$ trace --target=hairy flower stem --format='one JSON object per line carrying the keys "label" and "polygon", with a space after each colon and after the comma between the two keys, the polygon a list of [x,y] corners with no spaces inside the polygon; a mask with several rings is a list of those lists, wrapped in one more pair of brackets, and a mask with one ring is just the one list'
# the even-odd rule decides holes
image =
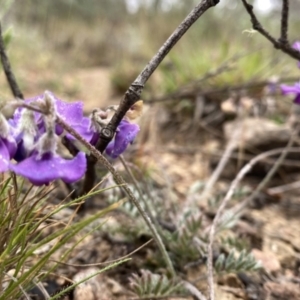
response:
{"label": "hairy flower stem", "polygon": [[[128,166],[125,160],[121,154],[119,157],[126,171],[129,175],[136,189],[137,190],[141,200],[142,200],[145,206],[147,213],[152,220],[155,224],[153,215],[151,213],[151,209],[144,197],[141,188],[140,188],[136,179],[130,168]],[[156,223],[155,225],[157,225]]]}
{"label": "hairy flower stem", "polygon": [[156,227],[155,227],[150,218],[140,204],[122,177],[115,169],[105,157],[92,145],[83,138],[70,126],[63,120],[57,116],[56,122],[61,125],[66,131],[72,135],[82,143],[91,153],[97,160],[100,163],[113,175],[114,179],[119,186],[124,190],[130,200],[137,208],[139,212],[145,221],[151,232],[165,260],[167,266],[172,277],[172,278],[176,278],[176,274],[172,263],[161,238],[157,231]]}
{"label": "hairy flower stem", "polygon": [[160,236],[163,236],[163,231],[162,233],[161,227],[157,220],[153,215],[151,212],[151,208],[148,203],[144,196],[142,191],[138,184],[138,183],[133,173],[129,167],[128,166],[125,160],[121,154],[119,157],[125,169],[129,175],[132,180],[135,187],[139,194],[140,198],[143,202],[145,206],[146,212],[148,214],[151,221],[153,223],[157,230]]}

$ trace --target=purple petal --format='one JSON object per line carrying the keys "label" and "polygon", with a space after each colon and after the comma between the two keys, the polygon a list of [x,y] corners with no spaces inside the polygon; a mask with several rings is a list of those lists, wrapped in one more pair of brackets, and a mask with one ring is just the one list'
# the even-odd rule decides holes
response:
{"label": "purple petal", "polygon": [[115,136],[114,141],[110,142],[106,150],[106,152],[110,157],[115,158],[116,158],[125,151],[128,145],[133,142],[136,136],[140,129],[138,125],[136,124],[129,123],[128,121],[122,120],[118,128]]}
{"label": "purple petal", "polygon": [[121,153],[124,151],[129,143],[132,143],[136,136],[139,131],[139,126],[135,124],[132,124],[126,121],[122,121],[118,127],[118,130],[116,134],[115,141],[115,151],[118,149],[120,149]]}
{"label": "purple petal", "polygon": [[13,157],[13,159],[17,161],[18,162],[23,160],[27,157],[33,152],[34,148],[34,146],[38,140],[40,138],[41,134],[39,134],[33,138],[32,143],[31,145],[24,143],[25,138],[26,139],[23,132],[22,132],[14,137],[16,141],[17,145],[17,148],[15,153]]}
{"label": "purple petal", "polygon": [[62,134],[64,130],[61,126],[62,125],[56,124],[55,128],[55,132],[58,136]]}
{"label": "purple petal", "polygon": [[107,146],[105,151],[107,155],[114,159],[118,157],[118,155],[115,155],[114,152],[114,148],[115,140],[113,140],[107,145],[109,146]]}
{"label": "purple petal", "polygon": [[99,133],[98,132],[94,132],[92,137],[90,141],[90,142],[94,147],[96,145],[99,139]]}
{"label": "purple petal", "polygon": [[289,94],[300,94],[300,83],[295,83],[294,86],[282,85],[280,85],[281,90],[284,95]]}
{"label": "purple petal", "polygon": [[48,184],[52,181],[57,179],[61,179],[67,183],[71,183],[77,181],[82,178],[85,173],[86,169],[86,158],[84,152],[79,152],[76,157],[70,160],[65,159],[58,156],[54,156],[50,154],[45,155],[39,160],[37,156],[37,153],[35,153],[26,159],[16,165],[10,164],[10,169],[17,174],[27,178],[31,182],[35,185],[39,186],[44,184]]}
{"label": "purple petal", "polygon": [[[300,41],[296,41],[292,46],[292,48],[293,48],[298,51],[300,52]],[[299,69],[300,67],[300,60],[297,65],[298,65]]]}
{"label": "purple petal", "polygon": [[297,42],[293,43],[292,48],[293,48],[298,51],[300,52],[300,41],[295,41]]}
{"label": "purple petal", "polygon": [[0,138],[0,173],[7,171],[8,169],[10,158],[10,156],[7,148],[6,147],[4,142]]}
{"label": "purple petal", "polygon": [[17,146],[17,149],[14,156],[13,157],[14,160],[18,162],[22,161],[23,160],[27,157],[27,153],[25,148],[23,144],[23,140],[20,140],[20,141]]}
{"label": "purple petal", "polygon": [[[75,131],[81,135],[85,140],[90,141],[94,136],[94,131],[92,131],[90,124],[91,120],[89,118],[85,117],[83,119],[82,117],[81,123],[73,124],[72,127]],[[71,134],[67,133],[66,136],[67,138],[71,140],[75,140],[75,139]]]}
{"label": "purple petal", "polygon": [[56,105],[57,111],[61,118],[69,124],[71,125],[80,123],[83,117],[83,103],[79,101],[70,103],[64,102],[59,99],[55,97],[54,97]]}
{"label": "purple petal", "polygon": [[2,139],[2,140],[8,151],[10,158],[14,157],[15,154],[17,150],[17,144],[15,140],[11,137],[6,138],[8,139]]}
{"label": "purple petal", "polygon": [[300,94],[298,94],[294,100],[294,103],[300,105]]}
{"label": "purple petal", "polygon": [[[80,123],[83,118],[83,103],[79,101],[70,103],[63,101],[56,97],[53,93],[49,92],[53,98],[55,103],[56,110],[60,117],[70,125],[76,124]],[[43,119],[40,113],[34,112],[35,120],[38,125],[39,129],[41,133],[45,132]],[[12,123],[16,126],[20,120],[22,111],[25,108],[19,108],[15,111]],[[39,96],[31,98],[25,100],[25,102],[29,104],[29,103],[37,101],[43,101],[44,95],[39,95]],[[59,136],[63,131],[63,130],[60,126],[56,126],[56,132]]]}
{"label": "purple petal", "polygon": [[[69,103],[63,101],[59,99],[52,94],[53,98],[54,96],[57,111],[61,118],[74,128],[73,129],[77,131],[82,137],[88,141],[92,139],[94,132],[90,128],[90,119],[83,116],[83,103],[80,101]],[[56,134],[59,135],[63,132],[63,128],[59,125],[56,125]],[[76,140],[73,136],[69,134],[65,135],[71,140]]]}
{"label": "purple petal", "polygon": [[267,85],[268,91],[270,94],[275,94],[277,90],[277,83],[275,82],[271,82]]}

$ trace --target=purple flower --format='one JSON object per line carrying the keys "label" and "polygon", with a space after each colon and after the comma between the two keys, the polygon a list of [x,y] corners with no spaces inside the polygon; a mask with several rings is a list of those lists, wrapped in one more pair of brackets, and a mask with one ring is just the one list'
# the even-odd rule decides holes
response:
{"label": "purple flower", "polygon": [[2,139],[2,143],[4,144],[7,149],[9,156],[11,159],[15,154],[17,149],[17,145],[14,139],[10,136],[7,138]]}
{"label": "purple flower", "polygon": [[[62,127],[56,123],[57,115],[66,122],[86,140],[94,145],[99,138],[99,129],[107,124],[103,121],[107,116],[106,110],[101,116],[99,120],[88,118],[83,115],[83,102],[78,102],[68,103],[56,98],[51,92],[45,92],[43,95],[25,100],[25,103],[29,104],[44,112],[33,111],[29,107],[25,108],[22,106],[16,109],[12,119],[6,120],[0,112],[0,172],[4,172],[10,170],[21,176],[25,177],[32,183],[39,186],[44,184],[48,184],[56,179],[60,179],[68,183],[76,182],[83,177],[86,171],[87,165],[85,153],[80,151],[81,147],[72,135],[64,131]],[[138,125],[130,123],[127,119],[132,119],[132,114],[121,121],[118,127],[114,138],[109,144],[105,152],[113,158],[117,158],[120,154],[124,152],[129,144],[133,142],[140,129]],[[65,138],[72,142],[78,151],[77,155],[71,159],[66,159],[60,156],[57,151],[58,139]],[[14,159],[17,163],[12,163],[10,159]],[[133,111],[138,110],[134,107]]]}
{"label": "purple flower", "polygon": [[52,181],[57,179],[61,179],[65,182],[70,183],[78,181],[84,174],[86,170],[86,158],[84,152],[79,152],[76,157],[70,160],[65,159],[57,155],[50,153],[46,153],[40,157],[36,151],[35,153],[16,165],[10,163],[10,169],[18,175],[25,177],[33,184],[39,186],[44,184],[48,184]]}
{"label": "purple flower", "polygon": [[0,171],[1,173],[7,171],[9,167],[10,157],[9,152],[4,142],[0,138]]}
{"label": "purple flower", "polygon": [[[94,132],[91,128],[91,120],[88,118],[83,116],[83,102],[79,101],[70,103],[64,102],[52,95],[55,101],[56,109],[57,109],[57,113],[60,117],[77,131],[85,140],[89,141],[93,138]],[[76,140],[71,134],[67,133],[66,137],[71,140]],[[60,129],[62,133],[63,129],[59,126],[61,125],[56,125],[56,131]]]}
{"label": "purple flower", "polygon": [[[292,48],[293,48],[298,51],[300,52],[300,41],[296,41],[292,46]],[[300,60],[298,63],[298,67],[300,68]]]}
{"label": "purple flower", "polygon": [[[52,95],[55,102],[55,105],[57,110],[57,114],[66,122],[71,126],[77,125],[80,124],[83,118],[83,103],[79,101],[70,103],[64,102]],[[56,131],[60,132],[56,134],[60,134],[64,131],[63,130],[60,125],[56,125]]]}
{"label": "purple flower", "polygon": [[[49,184],[52,180],[61,179],[68,183],[77,181],[84,176],[86,169],[86,158],[84,152],[79,152],[76,157],[69,159],[65,159],[57,154],[57,143],[59,136],[63,134],[63,129],[55,123],[56,115],[58,115],[82,135],[86,139],[92,139],[94,133],[91,129],[90,120],[83,116],[83,104],[80,102],[66,103],[57,98],[51,92],[45,92],[45,95],[25,100],[25,102],[43,109],[47,109],[48,113],[46,115],[23,108],[18,108],[15,113],[13,119],[10,123],[15,129],[14,137],[19,145],[14,158],[18,163],[14,164],[10,163],[4,147],[0,144],[0,149],[3,153],[3,159],[1,162],[4,168],[8,168],[17,174],[27,178],[31,182],[36,185]],[[71,135],[66,134],[67,139],[74,140]]]}
{"label": "purple flower", "polygon": [[[77,123],[72,125],[71,125],[76,132],[80,134],[83,138],[89,142],[93,142],[92,141],[94,138],[95,132],[92,128],[91,125],[91,121],[90,119],[86,117],[82,117],[80,121],[77,121]],[[67,133],[65,137],[71,141],[77,140],[71,134]],[[97,136],[100,134],[96,133]]]}
{"label": "purple flower", "polygon": [[122,120],[118,127],[114,138],[108,145],[106,149],[106,153],[112,158],[116,158],[125,151],[128,145],[133,142],[136,136],[140,129],[138,125],[129,122],[125,120]]}
{"label": "purple flower", "polygon": [[294,44],[292,45],[292,49],[293,47],[294,49],[299,51],[300,53],[300,41],[298,41],[294,42]]}
{"label": "purple flower", "polygon": [[[55,110],[58,115],[88,141],[92,139],[94,132],[90,128],[90,119],[83,116],[83,103],[80,101],[69,103],[63,101],[56,97],[53,93],[49,92],[45,92],[51,97],[54,103]],[[45,126],[42,114],[33,111],[35,123],[38,128],[38,134],[40,135],[45,132]],[[22,115],[26,109],[22,108],[18,108],[15,113],[13,119],[12,123],[16,126],[22,122]],[[44,94],[36,97],[30,98],[25,100],[25,103],[30,104],[35,104],[39,105],[44,103]],[[63,132],[63,129],[60,125],[56,125],[55,130],[56,134],[60,136]],[[65,136],[71,140],[75,140],[75,138],[69,134]]]}
{"label": "purple flower", "polygon": [[295,100],[294,98],[294,103],[299,104],[300,104],[300,83],[295,83],[293,86],[283,85],[280,86],[281,90],[283,94],[283,95],[292,94],[296,95]]}

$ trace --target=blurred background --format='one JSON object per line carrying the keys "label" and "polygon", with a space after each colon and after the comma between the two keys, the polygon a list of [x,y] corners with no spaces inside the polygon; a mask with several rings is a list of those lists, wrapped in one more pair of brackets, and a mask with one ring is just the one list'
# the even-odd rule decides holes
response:
{"label": "blurred background", "polygon": [[[154,214],[162,223],[166,221],[180,229],[189,217],[199,213],[199,234],[207,244],[207,229],[230,185],[240,169],[254,157],[268,150],[285,147],[291,140],[295,146],[299,144],[299,127],[296,134],[300,111],[293,103],[293,97],[281,96],[280,83],[293,84],[299,81],[299,69],[295,60],[273,47],[265,38],[252,29],[250,19],[244,8],[241,0],[220,0],[219,4],[205,13],[192,27],[172,50],[147,83],[142,96],[145,109],[139,121],[141,129],[137,140],[124,155],[134,166],[135,175],[153,207]],[[118,103],[129,86],[160,47],[190,11],[200,0],[4,0],[0,0],[0,14],[6,47],[15,75],[26,98],[41,94],[46,90],[52,91],[56,96],[69,101],[84,100],[86,114],[96,108]],[[255,190],[269,172],[279,156],[265,159],[255,166],[235,191],[229,207],[234,208],[244,202],[247,209],[243,216],[231,212],[228,228],[235,228],[229,233],[238,241],[244,239],[248,242],[247,252],[257,248],[268,262],[271,252],[282,275],[297,277],[295,291],[299,293],[300,255],[299,222],[300,200],[299,152],[283,160],[274,177],[256,194]],[[189,271],[188,264],[199,260],[199,249],[194,244],[194,232],[184,242],[185,248],[179,243],[168,243],[168,247],[190,282],[199,277],[206,278],[206,270]],[[280,37],[281,0],[257,0],[251,2],[261,23],[276,38]],[[300,0],[292,0],[290,4],[289,39],[291,43],[300,40]],[[6,100],[12,97],[3,72],[0,72],[0,100]],[[129,228],[127,220],[122,227],[131,240],[142,238],[139,224]],[[111,198],[104,194],[97,204],[122,199],[120,194],[114,195],[112,191]],[[130,179],[119,161],[115,160],[114,165],[130,184]],[[149,267],[148,261],[144,259],[138,262],[138,268]],[[161,268],[156,257],[150,263],[154,269]],[[259,290],[266,277],[263,273],[257,285]],[[203,279],[199,290],[206,291],[206,283]],[[106,260],[98,257],[93,261],[86,259],[88,263]],[[296,299],[288,294],[279,299]],[[224,252],[221,240],[219,253]],[[117,242],[116,247],[116,254],[121,248]],[[99,180],[104,176],[99,170]],[[254,299],[267,299],[263,296]]]}
{"label": "blurred background", "polygon": [[[110,101],[118,101],[118,96],[124,92],[132,81],[171,33],[198,1],[190,0],[90,0],[86,1],[74,0],[24,0],[20,1],[8,0],[0,0],[0,15],[8,43],[8,52],[18,79],[26,97],[31,96],[48,89],[66,98],[72,99],[79,98],[87,102],[86,110],[91,110],[95,105],[100,106]],[[251,29],[250,21],[240,0],[222,0],[218,6],[206,12],[174,48],[147,85],[143,97],[147,99],[175,91],[179,87],[199,78],[224,64],[231,70],[222,70],[219,75],[202,82],[202,87],[216,88],[225,85],[243,83],[256,80],[268,79],[272,76],[290,76],[297,71],[292,60],[277,51],[262,37]],[[281,0],[258,0],[254,2],[255,10],[268,30],[275,35],[279,33]],[[291,1],[290,40],[294,42],[299,36],[300,19],[296,16],[300,1]],[[1,88],[0,97],[9,97],[9,92],[1,73]]]}
{"label": "blurred background", "polygon": [[[48,89],[64,100],[84,100],[86,114],[96,108],[118,103],[129,86],[159,48],[190,11],[200,1],[190,0],[88,0],[43,0],[0,0],[0,14],[8,53],[12,66],[25,97],[35,96]],[[292,98],[281,97],[278,85],[282,83],[293,83],[298,80],[299,71],[296,61],[276,49],[263,37],[252,29],[250,19],[240,0],[221,0],[217,6],[207,11],[192,27],[172,50],[147,83],[142,95],[145,105],[145,113],[140,121],[142,129],[139,139],[141,145],[157,145],[166,146],[174,142],[187,147],[186,138],[191,145],[208,145],[208,152],[224,149],[224,143],[231,135],[226,134],[225,125],[242,114],[244,118],[252,116],[266,118],[278,124],[284,124],[290,117]],[[263,25],[274,37],[279,37],[282,0],[257,0],[253,2],[255,12]],[[289,29],[289,39],[291,43],[299,39],[300,19],[299,20],[300,1],[291,1]],[[9,99],[11,95],[3,73],[0,73],[0,99]],[[199,176],[206,178],[208,171]],[[211,148],[212,141],[218,141],[215,145]],[[204,169],[201,161],[200,170]]]}
{"label": "blurred background", "polygon": [[[145,105],[145,114],[140,121],[142,129],[139,139],[141,146],[145,144],[167,146],[175,142],[185,146],[188,138],[190,146],[201,144],[203,150],[206,144],[209,153],[216,150],[223,151],[225,142],[230,138],[230,134],[226,134],[225,125],[242,114],[244,118],[252,116],[266,118],[277,124],[285,124],[290,118],[292,98],[281,98],[278,84],[283,83],[293,83],[298,80],[299,71],[296,61],[276,49],[264,38],[252,29],[250,19],[240,0],[221,0],[219,4],[205,13],[192,27],[172,50],[147,83],[142,95]],[[50,90],[63,99],[85,101],[85,110],[88,114],[92,109],[118,103],[131,83],[177,26],[198,2],[194,0],[90,0],[86,1],[74,0],[24,0],[20,1],[8,0],[0,0],[0,12],[7,49],[12,66],[25,97],[41,94],[45,90]],[[281,0],[257,0],[252,3],[261,22],[270,33],[276,37],[280,35]],[[299,39],[300,19],[299,20],[300,1],[291,1],[289,29],[289,39],[291,43]],[[0,99],[9,99],[11,95],[3,73],[0,73]],[[210,171],[203,172],[203,161],[201,161],[196,176],[206,178]]]}

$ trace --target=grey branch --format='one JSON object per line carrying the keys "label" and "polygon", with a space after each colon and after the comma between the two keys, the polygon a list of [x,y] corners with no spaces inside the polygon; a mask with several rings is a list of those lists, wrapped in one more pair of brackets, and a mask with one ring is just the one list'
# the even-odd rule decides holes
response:
{"label": "grey branch", "polygon": [[117,127],[127,112],[133,104],[139,100],[145,84],[155,70],[170,51],[174,46],[195,22],[198,18],[202,15],[210,8],[218,4],[220,0],[202,0],[189,14],[171,35],[145,67],[142,71],[137,77],[131,85],[126,92],[124,97],[121,102],[116,112],[107,126],[102,129],[99,142],[96,147],[100,152],[104,151],[109,142],[112,138]]}
{"label": "grey branch", "polygon": [[288,44],[288,25],[289,7],[289,0],[283,0],[282,5],[281,23],[281,36],[279,40],[280,43],[284,44]]}
{"label": "grey branch", "polygon": [[267,39],[271,42],[276,49],[279,49],[293,58],[299,61],[300,61],[300,52],[295,49],[293,49],[289,43],[287,41],[287,32],[288,26],[287,28],[288,12],[288,1],[283,1],[287,3],[283,5],[282,17],[281,38],[277,39],[274,37],[266,30],[264,28],[258,20],[254,12],[253,11],[253,6],[249,4],[246,0],[240,0],[242,1],[247,12],[250,16],[251,21],[252,23],[253,29],[258,31],[259,32]]}
{"label": "grey branch", "polygon": [[0,22],[0,53],[2,65],[8,82],[12,92],[15,98],[23,99],[23,95],[18,85],[10,64],[8,57],[6,53],[5,46],[2,33],[2,27]]}

